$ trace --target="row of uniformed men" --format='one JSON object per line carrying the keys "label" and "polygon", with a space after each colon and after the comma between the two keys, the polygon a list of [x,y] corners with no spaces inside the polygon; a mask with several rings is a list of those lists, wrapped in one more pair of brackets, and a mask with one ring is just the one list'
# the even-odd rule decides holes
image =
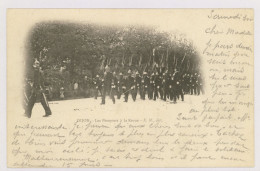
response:
{"label": "row of uniformed men", "polygon": [[105,98],[107,93],[115,104],[115,95],[119,100],[124,93],[124,99],[127,103],[129,94],[131,94],[133,101],[135,101],[139,92],[140,99],[145,100],[147,95],[149,100],[155,100],[159,98],[165,101],[169,99],[175,103],[180,96],[182,101],[184,101],[184,94],[190,94],[199,95],[203,90],[203,82],[200,74],[195,73],[193,74],[181,74],[176,70],[172,73],[168,73],[167,71],[163,73],[156,72],[149,75],[145,71],[142,76],[137,72],[133,74],[129,69],[128,74],[124,75],[120,72],[117,76],[115,72],[105,72],[103,78],[100,78],[98,74],[93,80],[93,84],[95,91],[94,95],[96,100],[97,99],[99,91],[102,97],[102,101],[101,104],[105,104]]}

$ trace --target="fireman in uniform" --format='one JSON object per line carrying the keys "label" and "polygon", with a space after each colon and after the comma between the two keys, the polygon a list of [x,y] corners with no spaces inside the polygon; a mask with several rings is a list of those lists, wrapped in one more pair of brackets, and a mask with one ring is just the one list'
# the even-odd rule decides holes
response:
{"label": "fireman in uniform", "polygon": [[83,82],[83,89],[85,96],[85,97],[89,97],[89,92],[90,94],[89,90],[90,86],[89,82],[90,84],[88,76],[85,76]]}
{"label": "fireman in uniform", "polygon": [[149,84],[148,93],[148,97],[151,101],[153,98],[153,94],[155,85],[154,78],[154,76],[155,78],[154,73],[152,73],[149,79]]}
{"label": "fireman in uniform", "polygon": [[99,91],[101,94],[101,89],[102,87],[101,82],[99,76],[100,75],[96,75],[96,76],[97,77],[93,78],[93,82],[94,94],[94,98],[97,99],[98,93]]}
{"label": "fireman in uniform", "polygon": [[169,87],[169,96],[171,101],[175,99],[176,102],[175,92],[175,88],[174,90],[175,86],[174,75],[172,74],[170,74]]}
{"label": "fireman in uniform", "polygon": [[142,79],[138,71],[137,70],[135,79],[136,81],[136,93],[137,95],[139,91],[140,98],[142,98],[141,82]]}
{"label": "fireman in uniform", "polygon": [[189,94],[190,90],[190,76],[187,72],[187,74],[185,74],[184,79],[184,88],[185,94]]}
{"label": "fireman in uniform", "polygon": [[159,98],[159,92],[161,96],[161,80],[158,72],[156,72],[154,79],[154,94],[153,99],[155,100]]}
{"label": "fireman in uniform", "polygon": [[[183,91],[182,80],[181,73],[180,75],[179,71],[176,70],[174,75],[175,89],[174,87],[175,91],[175,95],[179,100],[180,95],[183,102],[184,100],[184,96]],[[174,101],[176,104],[176,97]]]}
{"label": "fireman in uniform", "polygon": [[190,94],[193,95],[194,94],[195,96],[196,92],[196,77],[192,74],[191,73],[190,80]]}
{"label": "fireman in uniform", "polygon": [[117,73],[113,72],[113,75],[111,79],[112,79],[111,82],[110,99],[111,98],[113,102],[113,104],[115,104],[115,97],[114,96],[116,95],[117,85],[117,79],[116,74]]}
{"label": "fireman in uniform", "polygon": [[125,101],[123,102],[128,102],[129,91],[130,92],[132,88],[132,81],[131,70],[129,70],[127,74],[128,74],[124,79],[123,86],[123,90],[125,98]]}
{"label": "fireman in uniform", "polygon": [[104,78],[102,80],[102,98],[101,105],[105,104],[105,98],[107,94],[108,92],[110,96],[111,97],[113,102],[114,102],[114,100],[112,96],[111,95],[111,87],[113,74],[110,71],[110,67],[106,66],[105,70],[107,70],[104,73]]}
{"label": "fireman in uniform", "polygon": [[120,99],[121,97],[122,92],[123,90],[122,91],[123,79],[123,75],[120,71],[119,76],[119,78],[117,80],[117,99]]}
{"label": "fireman in uniform", "polygon": [[145,98],[146,94],[150,93],[148,92],[149,84],[149,77],[147,76],[147,72],[143,72],[143,76],[141,82],[142,91],[141,89],[142,99],[145,100]]}
{"label": "fireman in uniform", "polygon": [[197,95],[198,95],[198,90],[197,92],[198,88],[198,84],[199,86],[198,81],[198,74],[196,71],[194,74],[194,79],[193,77],[194,82],[193,80],[194,84],[194,94]]}
{"label": "fireman in uniform", "polygon": [[45,113],[44,117],[46,117],[52,114],[51,110],[48,103],[47,99],[44,93],[44,82],[41,67],[40,69],[40,64],[36,59],[33,65],[34,70],[33,74],[34,74],[33,78],[33,82],[31,94],[30,98],[29,98],[27,110],[25,112],[27,116],[27,117],[31,118],[32,112],[33,107],[37,99],[38,98],[39,98],[43,107],[45,111]]}
{"label": "fireman in uniform", "polygon": [[137,91],[137,87],[136,86],[137,84],[135,75],[131,75],[130,78],[130,82],[131,90],[130,90],[133,101],[136,101]]}
{"label": "fireman in uniform", "polygon": [[168,74],[166,71],[164,74],[163,72],[162,81],[162,88],[163,100],[166,101],[167,97],[168,95],[169,97],[169,79]]}

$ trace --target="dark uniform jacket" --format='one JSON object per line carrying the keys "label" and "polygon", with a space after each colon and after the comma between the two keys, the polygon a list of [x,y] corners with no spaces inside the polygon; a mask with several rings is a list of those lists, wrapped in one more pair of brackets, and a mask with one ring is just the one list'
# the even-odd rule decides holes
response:
{"label": "dark uniform jacket", "polygon": [[137,77],[136,75],[135,81],[136,79],[136,84],[137,88],[141,87],[141,82],[142,78],[138,75]]}
{"label": "dark uniform jacket", "polygon": [[169,88],[169,82],[170,78],[169,78],[168,74],[164,74],[166,75],[162,76],[162,88],[167,89]]}
{"label": "dark uniform jacket", "polygon": [[152,76],[151,76],[149,80],[149,86],[152,90],[155,86],[155,83],[154,78],[156,77]]}
{"label": "dark uniform jacket", "polygon": [[155,88],[159,89],[160,87],[161,89],[161,82],[162,84],[161,79],[161,77],[159,76],[155,76],[154,80]]}
{"label": "dark uniform jacket", "polygon": [[98,89],[102,88],[101,87],[101,80],[100,79],[96,77],[97,78],[93,78],[93,88]]}
{"label": "dark uniform jacket", "polygon": [[111,85],[113,76],[111,72],[107,72],[104,76],[104,89],[105,87],[108,91],[111,87]]}
{"label": "dark uniform jacket", "polygon": [[148,76],[143,76],[141,84],[143,84],[141,85],[145,87],[143,88],[148,88],[149,86],[150,81],[149,83],[150,79]]}
{"label": "dark uniform jacket", "polygon": [[123,83],[122,86],[125,87],[123,88],[127,90],[131,88],[131,76],[128,76],[123,79]]}
{"label": "dark uniform jacket", "polygon": [[116,88],[117,90],[117,81],[118,81],[116,77],[117,76],[112,76],[111,84],[111,88],[115,90]]}
{"label": "dark uniform jacket", "polygon": [[43,90],[44,88],[44,81],[42,73],[40,70],[36,70],[35,69],[34,74],[33,78],[34,76],[33,82],[34,80],[33,85],[34,90]]}
{"label": "dark uniform jacket", "polygon": [[122,76],[120,76],[117,80],[117,85],[116,85],[118,90],[121,90],[123,85],[123,81],[124,81]]}

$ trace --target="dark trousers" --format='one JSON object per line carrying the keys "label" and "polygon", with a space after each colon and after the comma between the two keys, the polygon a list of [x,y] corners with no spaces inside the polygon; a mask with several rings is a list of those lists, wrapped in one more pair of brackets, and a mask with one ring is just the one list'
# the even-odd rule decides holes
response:
{"label": "dark trousers", "polygon": [[102,91],[102,99],[101,104],[105,104],[105,99],[107,90],[104,88]]}
{"label": "dark trousers", "polygon": [[144,85],[141,89],[141,93],[140,91],[141,95],[141,99],[145,100],[146,93],[147,95],[149,93],[147,87],[144,87]]}
{"label": "dark trousers", "polygon": [[178,88],[177,90],[178,100],[180,95],[181,96],[181,100],[184,101],[184,94],[181,88]]}
{"label": "dark trousers", "polygon": [[193,94],[196,95],[197,94],[196,87],[194,86],[192,86],[190,90],[190,94],[193,95]]}
{"label": "dark trousers", "polygon": [[166,101],[168,94],[169,96],[169,92],[168,88],[164,87],[162,90],[163,100]]}
{"label": "dark trousers", "polygon": [[101,104],[105,104],[105,98],[107,93],[109,93],[110,98],[112,99],[113,103],[115,103],[115,99],[114,94],[115,96],[115,90],[114,89],[110,89],[104,88],[102,92],[102,100]]}
{"label": "dark trousers", "polygon": [[30,99],[29,100],[28,106],[26,112],[27,115],[30,119],[32,112],[32,110],[37,99],[38,98],[39,98],[42,105],[45,111],[45,115],[51,115],[51,111],[46,98],[44,98],[44,94],[39,92],[40,93],[32,93],[32,95]]}
{"label": "dark trousers", "polygon": [[190,90],[189,86],[187,85],[185,85],[184,88],[185,94],[189,94]]}
{"label": "dark trousers", "polygon": [[170,94],[170,100],[176,102],[177,98],[177,94],[176,89],[172,88],[171,88],[169,92]]}
{"label": "dark trousers", "polygon": [[159,99],[159,88],[156,87],[154,91],[154,95],[153,98],[155,101],[158,97]]}
{"label": "dark trousers", "polygon": [[115,105],[115,97],[114,97],[116,94],[116,89],[111,89],[110,96],[110,97],[112,100]]}
{"label": "dark trousers", "polygon": [[136,100],[138,93],[138,91],[140,95],[140,92],[139,87],[136,86],[134,91],[133,92]]}
{"label": "dark trousers", "polygon": [[132,89],[131,92],[132,97],[133,101],[135,101],[137,96],[137,89]]}
{"label": "dark trousers", "polygon": [[177,98],[177,93],[176,89],[173,89],[173,101],[176,102]]}
{"label": "dark trousers", "polygon": [[149,87],[148,92],[148,97],[150,100],[153,99],[153,94],[154,90],[153,92],[153,87]]}
{"label": "dark trousers", "polygon": [[169,93],[169,97],[171,101],[173,100],[174,96],[173,89],[170,89]]}
{"label": "dark trousers", "polygon": [[128,102],[129,91],[128,91],[124,93],[125,102]]}
{"label": "dark trousers", "polygon": [[95,88],[94,93],[94,98],[97,99],[98,95],[98,93],[99,89],[97,88]]}
{"label": "dark trousers", "polygon": [[120,99],[121,98],[122,90],[121,88],[118,88],[117,95],[117,99]]}
{"label": "dark trousers", "polygon": [[134,102],[136,99],[137,93],[136,89],[132,89],[128,91],[127,91],[124,93],[125,97],[125,102],[129,102],[128,101],[129,92],[130,92],[133,100]]}

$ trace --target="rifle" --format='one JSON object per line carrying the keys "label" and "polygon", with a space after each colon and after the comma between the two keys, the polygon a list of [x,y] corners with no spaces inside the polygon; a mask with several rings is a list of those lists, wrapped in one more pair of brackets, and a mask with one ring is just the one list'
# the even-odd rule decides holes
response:
{"label": "rifle", "polygon": [[126,91],[121,93],[121,95],[133,89],[132,88],[132,87]]}

